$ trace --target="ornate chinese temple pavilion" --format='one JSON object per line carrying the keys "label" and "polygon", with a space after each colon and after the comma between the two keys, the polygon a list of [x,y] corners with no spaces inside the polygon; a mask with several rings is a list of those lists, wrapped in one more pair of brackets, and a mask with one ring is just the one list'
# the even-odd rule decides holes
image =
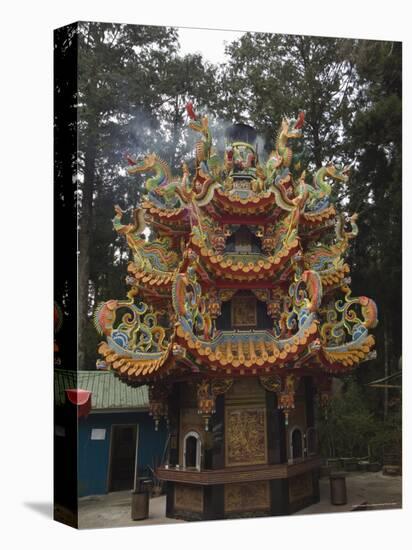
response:
{"label": "ornate chinese temple pavilion", "polygon": [[[223,159],[215,150],[207,117],[198,115],[190,102],[187,107],[190,128],[199,134],[193,167],[183,162],[181,177],[173,177],[167,164],[155,154],[129,159],[128,174],[146,173],[146,194],[129,223],[123,223],[123,210],[115,206],[114,229],[125,237],[133,255],[126,275],[130,289],[125,300],[111,300],[98,306],[95,316],[96,327],[105,338],[98,349],[104,363],[129,385],[149,385],[150,410],[156,426],[165,421],[169,430],[168,456],[156,475],[167,483],[167,516],[191,519],[205,519],[288,514],[317,501],[319,462],[315,420],[315,398],[324,403],[330,391],[332,377],[348,373],[373,355],[374,337],[367,331],[378,323],[376,305],[369,297],[351,297],[349,267],[344,258],[351,239],[357,235],[356,214],[350,217],[336,211],[330,199],[332,181],[348,182],[348,168],[328,163],[309,176],[292,145],[302,139],[303,112],[295,119],[283,119],[273,150],[264,163],[258,156],[255,129],[243,124],[234,125],[229,131]],[[149,227],[149,238],[142,232]]]}

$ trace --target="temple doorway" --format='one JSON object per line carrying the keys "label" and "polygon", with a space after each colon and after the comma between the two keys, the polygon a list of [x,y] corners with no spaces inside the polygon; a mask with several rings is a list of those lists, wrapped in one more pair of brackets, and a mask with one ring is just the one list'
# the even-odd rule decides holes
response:
{"label": "temple doorway", "polygon": [[133,489],[135,471],[137,432],[137,425],[113,425],[111,433],[111,441],[110,460],[109,475],[108,492],[114,491],[129,490]]}

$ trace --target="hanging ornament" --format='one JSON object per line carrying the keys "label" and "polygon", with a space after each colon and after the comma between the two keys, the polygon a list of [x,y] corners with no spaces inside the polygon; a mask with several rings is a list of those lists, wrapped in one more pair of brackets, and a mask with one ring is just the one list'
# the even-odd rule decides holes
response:
{"label": "hanging ornament", "polygon": [[168,426],[168,404],[167,402],[168,390],[162,386],[155,385],[149,387],[149,415],[153,418],[155,425],[155,431],[158,431],[160,419],[163,416],[166,420]]}
{"label": "hanging ornament", "polygon": [[198,413],[203,416],[205,423],[205,431],[208,431],[209,427],[209,419],[211,415],[215,412],[215,397],[211,390],[211,383],[207,380],[203,380],[198,384],[197,389],[197,399]]}
{"label": "hanging ornament", "polygon": [[297,385],[298,381],[297,377],[291,374],[286,376],[283,387],[282,391],[278,395],[278,409],[283,410],[285,417],[285,424],[287,427],[290,412],[295,408],[295,392]]}

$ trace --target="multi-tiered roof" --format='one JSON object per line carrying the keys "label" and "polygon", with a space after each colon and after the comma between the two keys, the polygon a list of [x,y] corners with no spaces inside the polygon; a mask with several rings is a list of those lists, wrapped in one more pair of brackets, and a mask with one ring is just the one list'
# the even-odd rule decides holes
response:
{"label": "multi-tiered roof", "polygon": [[[206,116],[198,116],[190,103],[187,108],[191,127],[202,136],[196,146],[194,171],[184,162],[181,177],[173,177],[167,164],[155,154],[129,160],[128,174],[144,173],[150,176],[145,182],[146,194],[140,206],[134,210],[132,223],[123,224],[123,210],[115,206],[114,229],[125,237],[132,252],[127,279],[130,289],[125,300],[111,300],[98,306],[95,316],[96,327],[105,338],[98,349],[105,363],[130,384],[141,384],[201,377],[217,379],[241,376],[281,377],[285,396],[289,375],[317,375],[347,372],[371,356],[375,340],[367,331],[378,323],[376,305],[369,297],[351,297],[349,270],[345,257],[350,240],[357,235],[356,215],[349,217],[337,212],[330,199],[331,182],[348,182],[348,169],[329,163],[311,176],[303,169],[301,157],[292,150],[292,143],[302,138],[303,112],[295,119],[283,118],[274,149],[264,163],[257,157],[255,130],[247,125],[234,125],[223,158],[216,153]],[[266,305],[271,324],[262,329],[250,328],[225,330],[219,323],[223,304],[246,290]],[[149,239],[142,233],[146,227],[150,228]]]}

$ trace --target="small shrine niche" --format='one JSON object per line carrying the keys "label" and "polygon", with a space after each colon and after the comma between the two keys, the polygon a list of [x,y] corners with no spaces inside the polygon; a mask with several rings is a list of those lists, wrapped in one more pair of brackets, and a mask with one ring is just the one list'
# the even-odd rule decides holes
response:
{"label": "small shrine niche", "polygon": [[269,315],[267,309],[267,303],[258,298],[254,292],[250,290],[239,290],[227,301],[223,301],[221,305],[221,314],[216,320],[216,326],[217,330],[235,330],[239,331],[252,330],[271,330],[273,327],[273,320]]}
{"label": "small shrine niche", "polygon": [[245,226],[241,226],[235,231],[232,234],[226,241],[226,246],[224,252],[227,254],[256,254],[261,253],[261,244],[259,239],[251,232],[249,228]]}
{"label": "small shrine niche", "polygon": [[248,294],[238,294],[233,297],[231,301],[231,324],[233,329],[253,329],[257,328],[257,299],[252,293]]}
{"label": "small shrine niche", "polygon": [[183,467],[188,469],[192,468],[195,469],[200,470],[201,466],[202,446],[201,438],[198,432],[194,431],[190,431],[184,436],[183,443]]}

